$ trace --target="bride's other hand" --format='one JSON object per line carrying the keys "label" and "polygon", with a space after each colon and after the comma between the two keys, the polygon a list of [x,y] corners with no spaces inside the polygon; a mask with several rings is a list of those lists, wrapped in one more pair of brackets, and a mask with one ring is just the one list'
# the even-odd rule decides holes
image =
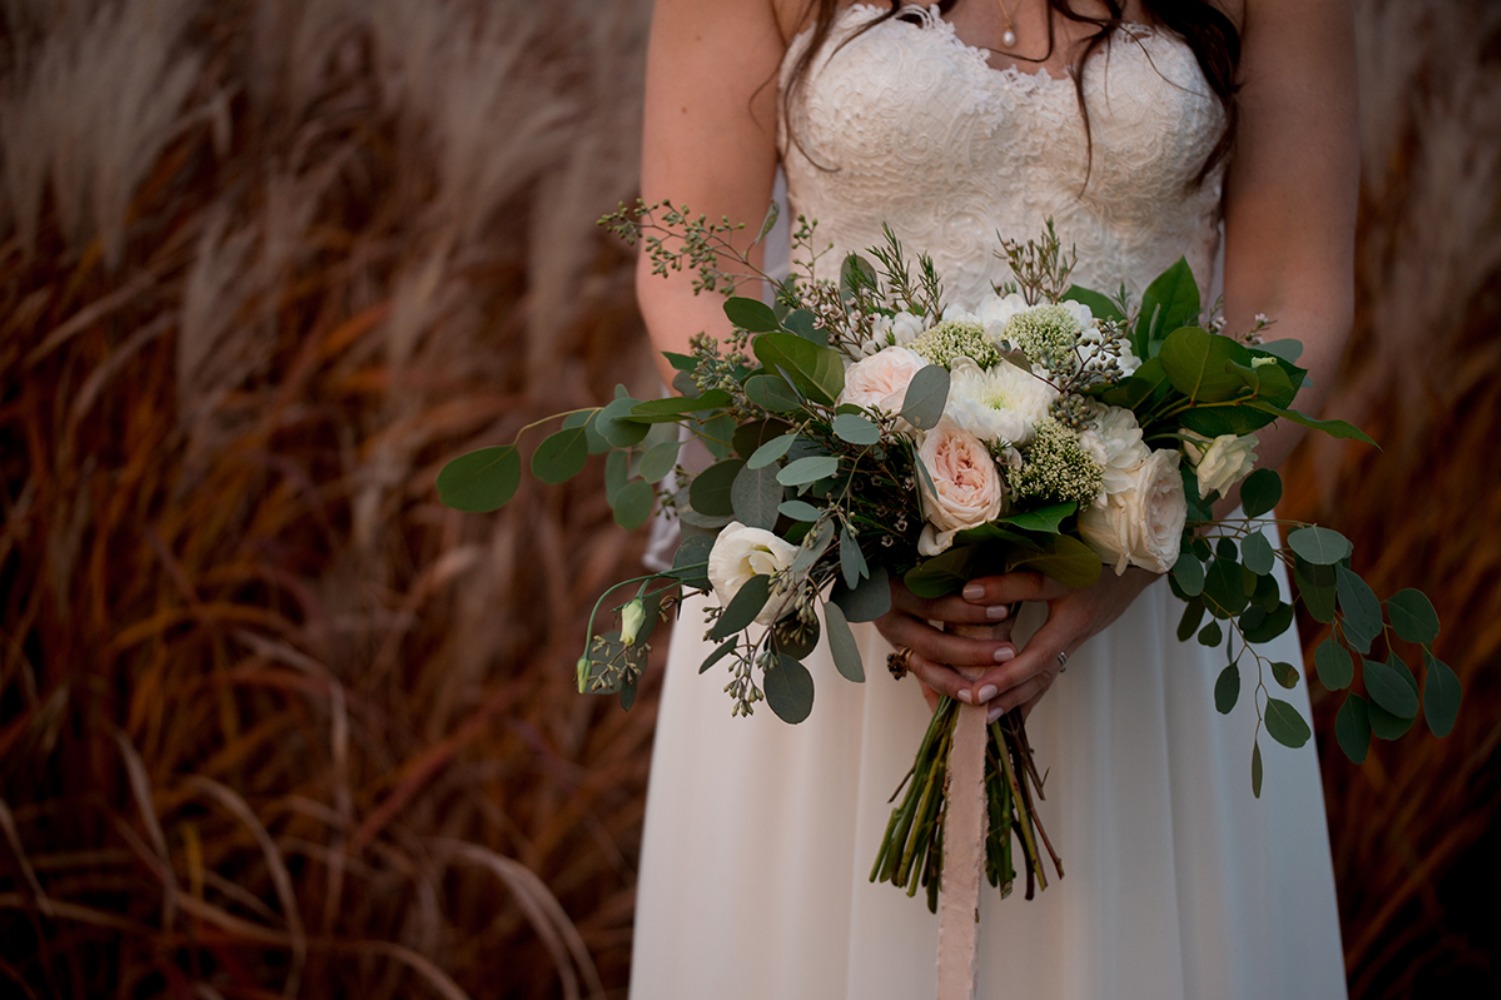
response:
{"label": "bride's other hand", "polygon": [[998,691],[994,698],[985,700],[991,721],[1017,706],[1028,712],[1051,686],[1078,648],[1119,618],[1145,588],[1158,579],[1158,575],[1132,566],[1119,576],[1106,567],[1095,585],[1073,590],[1037,573],[1021,572],[977,579],[966,586],[963,598],[974,607],[988,607],[998,603],[1018,601],[1040,601],[1046,604],[1046,620],[1031,636],[1015,658],[987,672],[975,682],[976,692],[988,687]]}
{"label": "bride's other hand", "polygon": [[[894,647],[911,647],[910,670],[927,688],[966,703],[989,705],[992,720],[1018,705],[1028,712],[1053,683],[1065,662],[1085,641],[1112,623],[1157,576],[1133,567],[1120,577],[1107,570],[1095,585],[1075,591],[1039,573],[1020,572],[975,579],[960,594],[931,600],[918,597],[898,581],[892,585],[893,609],[875,623],[879,631]],[[1047,604],[1047,619],[1022,648],[1007,640],[965,638],[933,625],[994,625],[1011,620],[1011,605],[1033,601]],[[989,668],[975,680],[968,679],[953,668]]]}

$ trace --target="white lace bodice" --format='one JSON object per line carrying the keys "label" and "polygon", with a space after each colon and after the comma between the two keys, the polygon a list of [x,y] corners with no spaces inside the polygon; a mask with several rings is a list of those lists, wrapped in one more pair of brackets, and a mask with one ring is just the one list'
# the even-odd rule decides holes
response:
{"label": "white lace bodice", "polygon": [[[916,6],[840,46],[858,28],[888,8],[861,3],[845,10],[813,67],[791,119],[798,143],[782,139],[791,210],[817,221],[817,242],[836,249],[818,259],[818,274],[833,277],[845,253],[878,244],[885,221],[912,252],[925,251],[935,259],[949,302],[973,301],[1010,271],[994,254],[1001,237],[1035,238],[1050,216],[1065,246],[1077,247],[1076,283],[1112,294],[1123,283],[1137,299],[1150,279],[1185,255],[1203,289],[1208,287],[1217,246],[1221,176],[1218,168],[1201,186],[1190,185],[1219,137],[1223,114],[1186,43],[1170,32],[1142,27],[1123,32],[1085,64],[1084,88],[1093,142],[1092,164],[1072,79],[991,67],[987,51],[965,44],[934,9]],[[784,74],[808,40],[794,38],[784,65]]]}

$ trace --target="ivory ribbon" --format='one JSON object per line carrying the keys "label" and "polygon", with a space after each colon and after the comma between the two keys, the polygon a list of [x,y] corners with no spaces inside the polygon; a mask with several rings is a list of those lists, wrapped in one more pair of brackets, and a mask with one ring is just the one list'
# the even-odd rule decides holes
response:
{"label": "ivory ribbon", "polygon": [[[939,907],[940,924],[938,954],[937,1000],[971,1000],[974,992],[977,953],[978,911],[987,820],[984,786],[984,761],[988,705],[960,705],[949,759],[945,795],[944,838]],[[976,638],[1010,638],[1011,620],[994,626],[949,626],[949,632]],[[984,673],[983,668],[964,668],[959,671],[972,681]]]}

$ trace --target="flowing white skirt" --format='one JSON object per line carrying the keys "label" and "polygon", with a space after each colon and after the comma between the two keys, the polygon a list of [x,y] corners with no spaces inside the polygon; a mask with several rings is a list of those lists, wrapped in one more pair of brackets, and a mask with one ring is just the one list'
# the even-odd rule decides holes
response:
{"label": "flowing white skirt", "polygon": [[[1067,873],[1031,902],[982,887],[978,997],[1038,1000],[1268,1000],[1345,997],[1346,990],[1325,814],[1314,744],[1292,751],[1261,735],[1265,775],[1262,798],[1253,798],[1250,779],[1255,671],[1248,658],[1240,703],[1227,718],[1214,711],[1212,688],[1226,655],[1174,637],[1181,605],[1161,582],[1144,592],[1124,617],[1079,650],[1028,722],[1039,768],[1049,771],[1040,813]],[[723,663],[701,677],[696,671],[705,653],[701,606],[690,602],[673,637],[655,744],[643,845],[631,990],[634,1000],[916,1000],[934,995],[937,921],[919,899],[867,878],[891,810],[887,801],[908,769],[929,714],[914,681],[892,682],[883,665],[889,648],[871,626],[858,626],[868,681],[847,683],[822,650],[807,660],[817,685],[812,717],[789,727],[764,707],[749,719],[731,719]],[[1291,631],[1265,649],[1272,659],[1300,663],[1298,642]],[[1268,675],[1266,683],[1309,715],[1305,684],[1285,693]],[[1019,621],[1018,637],[1028,634],[1031,609]]]}

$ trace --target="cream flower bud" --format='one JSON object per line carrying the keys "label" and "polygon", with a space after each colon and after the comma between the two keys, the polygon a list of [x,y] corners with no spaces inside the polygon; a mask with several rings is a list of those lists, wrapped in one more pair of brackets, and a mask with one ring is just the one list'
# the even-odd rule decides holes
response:
{"label": "cream flower bud", "polygon": [[645,613],[643,601],[638,597],[627,604],[621,612],[621,644],[628,648],[634,644],[641,628],[645,621]]}
{"label": "cream flower bud", "polygon": [[1226,434],[1210,439],[1195,435],[1185,438],[1184,449],[1196,473],[1200,496],[1207,497],[1213,492],[1224,494],[1253,470],[1258,456],[1253,450],[1259,442],[1255,433],[1242,436]]}

